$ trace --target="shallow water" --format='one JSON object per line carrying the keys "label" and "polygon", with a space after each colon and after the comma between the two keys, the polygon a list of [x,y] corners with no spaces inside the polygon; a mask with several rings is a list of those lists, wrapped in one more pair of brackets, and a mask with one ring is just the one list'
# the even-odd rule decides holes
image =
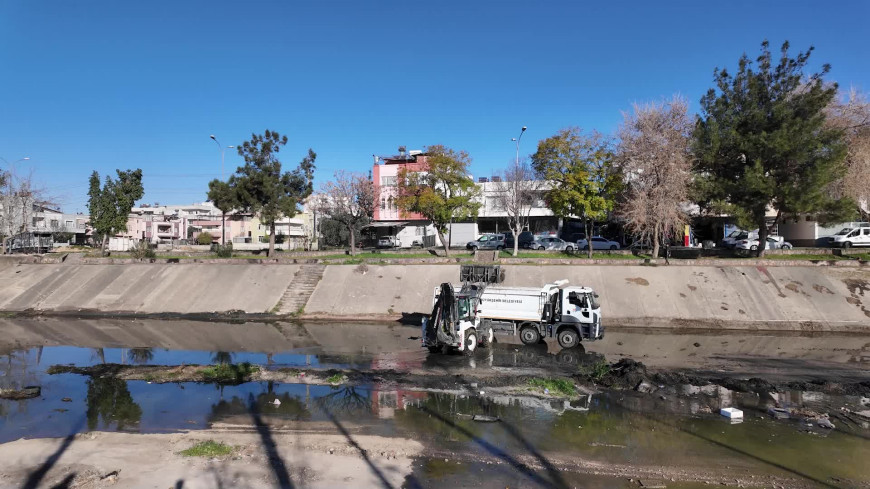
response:
{"label": "shallow water", "polygon": [[[94,349],[60,346],[18,350],[0,357],[0,384],[41,385],[41,397],[22,401],[0,400],[0,443],[22,438],[65,436],[71,432],[95,430],[149,433],[262,423],[274,429],[348,430],[354,433],[413,438],[424,442],[432,451],[470,451],[519,465],[520,454],[545,462],[547,452],[620,465],[699,467],[727,465],[762,476],[770,474],[787,475],[826,485],[838,480],[832,487],[861,487],[848,481],[870,481],[870,430],[867,425],[844,425],[835,419],[839,429],[830,431],[793,420],[775,421],[766,415],[767,406],[774,404],[818,409],[857,404],[858,398],[834,398],[815,393],[793,392],[764,397],[718,389],[711,395],[677,396],[674,388],[662,390],[664,397],[626,392],[611,392],[581,398],[572,402],[473,391],[431,392],[377,385],[335,387],[259,382],[230,386],[189,382],[159,384],[66,374],[46,375],[45,368],[55,364],[92,365],[106,361],[155,364],[210,363],[221,360],[256,363],[266,368],[309,365],[320,367],[377,366],[379,361],[361,355],[291,352],[280,353],[180,351],[157,349]],[[515,361],[559,368],[567,365],[559,357],[534,349],[504,347],[474,359],[482,368],[507,367]],[[417,471],[449,470],[433,479],[447,486],[482,468],[471,462],[470,472],[449,466],[439,469],[418,467]],[[715,413],[724,405],[744,408],[746,421],[733,425]],[[468,358],[435,356],[427,361],[449,372],[451,365],[468,366]],[[510,473],[497,480],[507,483],[525,475]],[[475,421],[475,414],[499,419],[495,422]],[[583,487],[596,487],[589,479]]]}
{"label": "shallow water", "polygon": [[[795,420],[772,420],[766,413],[768,406],[801,407],[836,414],[840,406],[858,409],[859,398],[827,396],[810,392],[786,392],[760,396],[717,389],[706,394],[680,395],[681,386],[668,386],[651,396],[630,392],[607,392],[569,402],[483,392],[471,386],[457,387],[455,375],[469,369],[489,370],[503,375],[565,373],[605,360],[614,361],[627,352],[651,364],[690,361],[708,351],[711,368],[730,370],[772,362],[756,345],[761,343],[776,356],[801,360],[773,363],[780,377],[835,374],[856,379],[866,378],[866,340],[853,338],[794,338],[619,334],[589,345],[585,351],[560,352],[549,345],[498,344],[471,357],[431,355],[420,347],[417,328],[389,325],[212,324],[163,321],[0,321],[0,345],[0,387],[42,386],[41,397],[22,401],[0,400],[0,443],[24,437],[58,437],[89,430],[147,433],[263,424],[271,429],[354,433],[413,438],[426,444],[425,455],[415,465],[415,474],[434,486],[453,487],[479,483],[478,474],[487,473],[486,487],[522,486],[534,482],[534,475],[518,469],[526,459],[538,463],[547,474],[548,453],[603,463],[610,467],[671,467],[700,470],[726,466],[740,473],[794,477],[822,487],[867,487],[870,477],[870,425],[832,418],[838,429],[830,431]],[[71,374],[47,375],[44,370],[55,364],[86,366],[107,363],[166,365],[223,363],[251,362],[267,369],[285,367],[388,369],[442,373],[453,391],[433,392],[378,384],[338,387],[256,382],[233,386],[189,382],[160,384],[95,378]],[[624,480],[611,477],[575,477],[566,471],[563,482],[570,487],[620,487]],[[431,453],[470,453],[497,460],[500,469],[476,459],[450,465]],[[717,414],[719,407],[742,407],[747,419],[734,425]],[[499,419],[495,422],[475,421],[475,414]],[[668,483],[668,487],[701,487],[693,483]]]}

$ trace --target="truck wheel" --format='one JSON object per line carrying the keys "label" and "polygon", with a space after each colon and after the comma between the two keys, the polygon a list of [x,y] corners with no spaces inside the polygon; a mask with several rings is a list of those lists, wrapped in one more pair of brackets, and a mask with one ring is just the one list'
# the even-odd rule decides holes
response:
{"label": "truck wheel", "polygon": [[843,245],[842,245],[844,249],[849,249],[852,245],[852,243],[848,241],[844,242]]}
{"label": "truck wheel", "polygon": [[533,326],[525,326],[520,331],[520,338],[523,344],[528,345],[533,345],[537,344],[542,339],[537,329]]}
{"label": "truck wheel", "polygon": [[557,339],[560,346],[564,349],[569,349],[577,347],[580,343],[580,338],[577,332],[572,328],[563,328],[557,335]]}
{"label": "truck wheel", "polygon": [[467,356],[471,356],[477,348],[478,344],[478,340],[476,332],[472,328],[466,332],[465,336],[464,347],[463,353]]}

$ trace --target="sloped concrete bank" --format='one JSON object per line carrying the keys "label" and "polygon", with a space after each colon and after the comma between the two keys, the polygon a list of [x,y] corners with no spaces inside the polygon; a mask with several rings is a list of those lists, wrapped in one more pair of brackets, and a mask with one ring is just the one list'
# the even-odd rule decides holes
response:
{"label": "sloped concrete bank", "polygon": [[[593,287],[601,296],[602,312],[605,324],[613,326],[707,328],[870,332],[870,273],[866,269],[833,267],[691,266],[668,267],[630,266],[551,266],[518,265],[506,267],[506,285],[535,286],[561,279]],[[306,317],[391,317],[430,312],[434,287],[443,282],[458,280],[458,266],[396,265],[358,267],[348,266],[328,266],[321,282],[308,302],[305,311]]]}
{"label": "sloped concrete bank", "polygon": [[[604,321],[608,326],[823,331],[870,333],[870,270],[864,267],[796,266],[598,266],[529,265],[506,265],[506,285],[537,286],[560,279],[593,287],[601,296]],[[281,310],[281,301],[299,271],[300,264],[58,264],[10,263],[0,268],[0,311],[60,314],[149,316],[154,315],[204,315],[237,312],[237,318],[249,319],[281,318],[267,313]],[[433,289],[442,282],[456,282],[459,277],[459,264],[369,265],[329,265],[304,307],[302,316],[310,319],[379,320],[419,322],[419,314],[431,311]]]}
{"label": "sloped concrete bank", "polygon": [[0,311],[34,311],[69,313],[80,311],[95,313],[157,314],[162,313],[188,314],[239,311],[250,314],[261,314],[271,312],[278,303],[299,269],[298,265],[150,264],[98,265],[39,264],[20,264],[0,269]]}

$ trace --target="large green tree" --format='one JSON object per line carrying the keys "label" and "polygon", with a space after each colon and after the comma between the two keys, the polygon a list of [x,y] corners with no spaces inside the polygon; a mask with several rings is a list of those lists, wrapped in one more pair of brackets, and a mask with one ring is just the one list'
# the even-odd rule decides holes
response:
{"label": "large green tree", "polygon": [[228,182],[222,181],[218,179],[214,179],[208,183],[209,188],[207,196],[208,200],[212,202],[222,213],[221,240],[221,245],[226,245],[225,234],[226,218],[226,214],[239,206],[238,196],[235,188]]}
{"label": "large green tree", "polygon": [[[615,198],[618,193],[622,179],[617,171],[611,142],[602,134],[595,132],[585,134],[577,127],[562,129],[552,136],[539,142],[537,150],[531,157],[533,168],[546,183],[547,187],[545,194],[547,204],[556,215],[562,217],[575,217],[583,220],[587,241],[591,239],[592,222],[605,219],[614,207]],[[587,256],[592,257],[591,240],[590,244]]]}
{"label": "large green tree", "polygon": [[142,169],[117,171],[117,180],[107,175],[102,186],[98,172],[94,170],[89,181],[89,194],[88,208],[90,215],[90,222],[93,229],[95,238],[100,237],[104,251],[107,246],[109,237],[120,232],[126,231],[129,214],[135,202],[144,196],[144,189],[142,183]]}
{"label": "large green tree", "polygon": [[[813,214],[820,222],[831,222],[848,218],[854,212],[855,203],[849,198],[838,199],[831,196],[830,185],[844,175],[846,150],[841,131],[826,124],[825,109],[837,94],[836,84],[825,84],[822,79],[831,69],[825,64],[819,73],[804,74],[813,47],[790,58],[788,42],[782,45],[779,60],[775,62],[766,40],[754,64],[745,54],[739,59],[737,72],[733,75],[725,69],[714,71],[715,84],[701,100],[701,113],[694,131],[694,150],[697,157],[696,180],[698,200],[702,207],[733,215],[742,227],[759,229],[758,257],[763,255],[769,230],[785,215]],[[777,213],[771,223],[766,217],[768,207]]]}
{"label": "large green tree", "polygon": [[457,151],[442,145],[433,145],[426,149],[426,168],[421,171],[411,171],[406,168],[400,169],[397,178],[398,197],[397,205],[402,211],[419,213],[432,222],[443,245],[446,256],[450,255],[449,244],[444,235],[449,224],[454,221],[476,217],[480,204],[476,199],[480,193],[467,171],[472,159],[466,151]]}
{"label": "large green tree", "polygon": [[312,193],[316,153],[311,149],[294,170],[283,172],[281,163],[278,158],[279,151],[288,141],[288,137],[267,129],[263,135],[252,134],[251,139],[238,146],[238,154],[244,158],[245,164],[237,169],[236,173],[230,177],[229,185],[235,189],[240,207],[247,211],[259,214],[260,218],[269,228],[269,257],[274,253],[276,221],[286,217],[293,218],[299,211],[299,204]]}

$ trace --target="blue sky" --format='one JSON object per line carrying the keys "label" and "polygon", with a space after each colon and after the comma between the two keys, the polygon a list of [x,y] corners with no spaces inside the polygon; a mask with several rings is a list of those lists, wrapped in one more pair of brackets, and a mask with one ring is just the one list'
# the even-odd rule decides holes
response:
{"label": "blue sky", "polygon": [[[569,125],[614,132],[630,104],[683,94],[696,111],[699,98],[711,85],[715,66],[733,68],[743,51],[754,57],[766,37],[775,49],[788,38],[794,51],[814,45],[813,67],[830,62],[832,80],[869,91],[870,1],[838,1],[835,7],[816,1],[649,2],[411,1],[125,1],[5,0],[0,3],[0,156],[10,161],[31,157],[16,164],[16,171],[32,171],[35,179],[67,212],[86,211],[87,178],[94,169],[104,174],[118,168],[143,168],[146,203],[190,203],[204,200],[208,180],[220,176],[221,155],[209,134],[215,134],[224,145],[235,145],[268,128],[288,135],[290,142],[281,153],[283,164],[293,168],[311,146],[318,154],[316,185],[328,179],[339,169],[367,172],[375,155],[394,154],[399,144],[418,150],[429,144],[443,144],[470,152],[474,176],[490,176],[513,160],[515,148],[510,139],[526,124],[520,155],[532,153],[538,141]],[[227,173],[242,161],[233,150],[226,150]]]}

